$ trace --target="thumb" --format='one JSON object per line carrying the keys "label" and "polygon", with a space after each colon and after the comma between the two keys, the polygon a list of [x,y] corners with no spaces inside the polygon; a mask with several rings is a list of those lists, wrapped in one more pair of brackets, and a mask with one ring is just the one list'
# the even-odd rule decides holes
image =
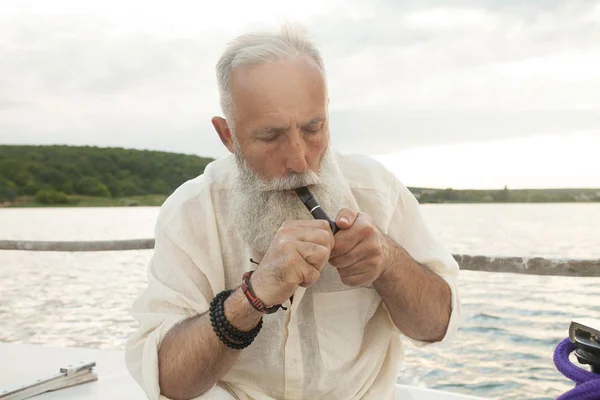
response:
{"label": "thumb", "polygon": [[358,216],[358,212],[352,210],[347,208],[342,208],[344,209],[340,210],[336,217],[336,225],[341,229],[347,229],[353,226]]}

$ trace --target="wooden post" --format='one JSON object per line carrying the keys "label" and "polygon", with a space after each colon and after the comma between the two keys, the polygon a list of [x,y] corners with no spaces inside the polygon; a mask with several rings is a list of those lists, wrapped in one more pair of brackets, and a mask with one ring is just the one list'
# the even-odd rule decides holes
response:
{"label": "wooden post", "polygon": [[[549,259],[538,257],[493,257],[477,255],[463,255],[454,255],[462,270],[475,271],[514,273],[537,275],[571,276],[588,277],[600,277],[600,259]],[[90,241],[18,241],[0,240],[0,250],[47,251],[75,252],[86,251],[114,251],[137,250],[148,250],[154,248],[154,239],[134,239],[132,240]]]}
{"label": "wooden post", "polygon": [[571,276],[588,277],[600,277],[600,259],[549,259],[538,257],[525,258],[517,257],[492,257],[484,256],[454,255],[462,270],[515,273],[537,275]]}
{"label": "wooden post", "polygon": [[91,251],[113,251],[154,249],[154,239],[134,239],[132,240],[91,241],[16,241],[0,240],[0,250],[14,250],[37,251],[55,251],[68,252]]}

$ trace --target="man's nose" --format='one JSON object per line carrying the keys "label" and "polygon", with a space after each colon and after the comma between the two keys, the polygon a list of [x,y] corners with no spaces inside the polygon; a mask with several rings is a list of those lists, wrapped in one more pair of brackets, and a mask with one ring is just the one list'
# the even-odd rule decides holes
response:
{"label": "man's nose", "polygon": [[286,155],[285,153],[286,166],[287,170],[290,170],[297,173],[301,173],[305,172],[308,168],[308,164],[305,157],[306,155],[306,150],[304,141],[299,132],[295,132],[290,135],[287,148],[285,149]]}

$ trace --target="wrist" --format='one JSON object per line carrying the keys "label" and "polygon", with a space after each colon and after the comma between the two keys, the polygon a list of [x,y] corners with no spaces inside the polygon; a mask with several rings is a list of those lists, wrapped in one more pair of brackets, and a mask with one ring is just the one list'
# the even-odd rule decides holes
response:
{"label": "wrist", "polygon": [[387,280],[392,273],[395,267],[397,257],[395,257],[394,252],[395,246],[391,238],[385,234],[381,232],[382,238],[382,255],[381,272],[379,276],[375,281]]}
{"label": "wrist", "polygon": [[258,311],[264,314],[271,314],[277,312],[280,308],[287,309],[280,304],[271,305],[263,302],[264,297],[258,296],[254,290],[251,280],[254,275],[254,271],[245,272],[242,279],[242,286],[241,284],[242,291],[251,305]]}
{"label": "wrist", "polygon": [[[267,296],[263,287],[261,284],[262,283],[259,274],[256,273],[256,271],[252,271],[251,275],[248,278],[248,284],[252,287],[252,291],[254,296],[261,300],[265,307],[269,307],[274,304],[270,304],[270,300],[268,296]],[[249,304],[251,304],[251,300],[247,297]],[[244,288],[242,284],[242,294]],[[242,282],[244,279],[242,277]]]}
{"label": "wrist", "polygon": [[241,331],[250,331],[258,324],[263,315],[263,314],[256,310],[248,301],[241,289],[239,286],[227,299],[224,304],[224,310],[225,316],[232,326]]}

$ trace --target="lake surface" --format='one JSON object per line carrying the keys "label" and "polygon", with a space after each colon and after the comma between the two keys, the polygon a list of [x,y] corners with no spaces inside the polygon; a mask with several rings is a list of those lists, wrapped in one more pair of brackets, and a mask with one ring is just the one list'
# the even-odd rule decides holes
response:
{"label": "lake surface", "polygon": [[[407,345],[407,358],[399,373],[399,382],[500,399],[553,399],[571,388],[572,384],[554,369],[552,354],[557,343],[567,336],[570,320],[579,317],[600,318],[600,278],[555,277],[461,271],[460,286],[463,302],[463,320],[457,338],[445,348],[417,350]],[[125,340],[137,328],[128,311],[133,301],[146,285],[146,267],[152,251],[73,253],[0,251],[0,342],[42,344],[56,346],[81,346],[105,349],[122,349]],[[423,215],[452,253],[506,256],[538,256],[562,258],[600,258],[600,204],[476,204],[472,205],[423,205]],[[0,239],[23,240],[102,240],[152,237],[158,208],[0,209]]]}

